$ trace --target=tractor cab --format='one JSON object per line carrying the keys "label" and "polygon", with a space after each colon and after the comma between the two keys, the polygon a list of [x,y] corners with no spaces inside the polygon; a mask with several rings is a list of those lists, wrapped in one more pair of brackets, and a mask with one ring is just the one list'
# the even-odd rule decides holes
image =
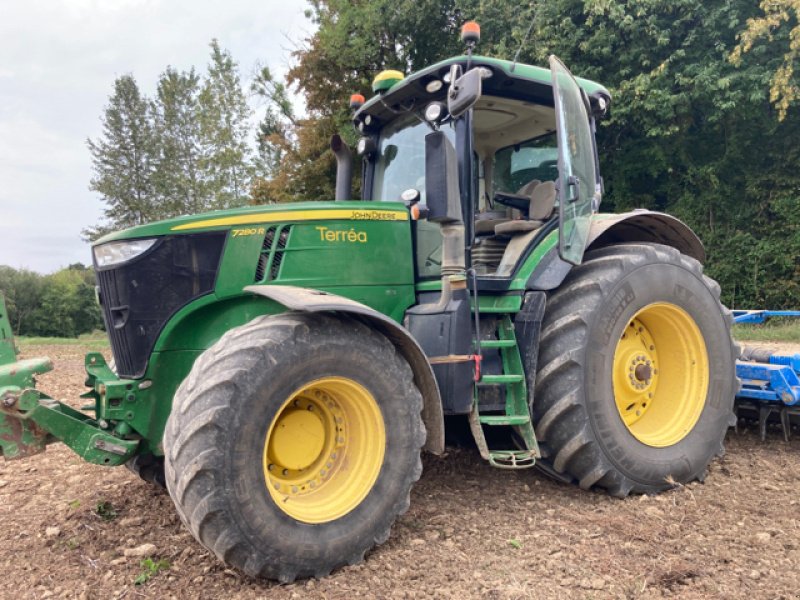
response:
{"label": "tractor cab", "polygon": [[[579,265],[587,239],[590,216],[599,208],[601,188],[594,137],[594,121],[606,111],[611,94],[593,81],[575,79],[557,58],[551,57],[550,70],[479,56],[463,56],[447,60],[407,77],[392,71],[379,74],[373,86],[378,95],[356,109],[353,122],[362,136],[357,148],[363,164],[362,200],[418,202],[423,209],[427,201],[426,178],[438,175],[426,172],[425,140],[432,132],[441,132],[454,149],[457,160],[457,176],[465,233],[466,266],[473,269],[485,289],[504,290],[531,251],[543,241],[558,242],[560,260]],[[437,223],[420,219],[415,224],[415,267],[419,282],[441,278],[442,236]],[[451,110],[465,88],[455,79],[473,76],[468,106],[455,116]]]}

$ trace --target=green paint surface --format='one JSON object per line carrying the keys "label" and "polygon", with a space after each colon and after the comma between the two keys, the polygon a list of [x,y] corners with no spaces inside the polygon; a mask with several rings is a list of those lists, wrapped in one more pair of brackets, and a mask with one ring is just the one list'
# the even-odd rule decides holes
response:
{"label": "green paint surface", "polygon": [[[349,201],[345,202],[303,202],[284,205],[254,206],[180,217],[112,233],[97,241],[95,245],[132,239],[190,234],[207,231],[228,232],[213,291],[193,300],[176,311],[165,324],[154,345],[144,377],[138,381],[121,380],[110,371],[100,355],[87,355],[87,398],[93,401],[94,418],[54,402],[38,392],[36,403],[24,420],[8,413],[0,417],[0,438],[22,424],[24,443],[34,451],[58,437],[86,459],[99,464],[119,464],[135,453],[164,454],[160,443],[175,393],[199,355],[229,330],[260,316],[283,313],[286,309],[272,300],[243,291],[252,284],[293,286],[324,291],[356,300],[401,323],[407,308],[417,303],[417,293],[440,290],[440,281],[415,282],[411,221],[403,203]],[[545,254],[557,245],[558,233],[554,230],[518,266],[506,293],[484,294],[478,300],[481,313],[512,314],[520,309],[526,282]],[[474,56],[474,62],[503,70],[512,77],[551,85],[550,70],[519,64],[512,73],[510,61]],[[0,390],[32,384],[33,371],[49,367],[49,363],[26,364],[26,370],[0,368]],[[0,301],[0,365],[18,365],[4,305]],[[392,87],[392,92],[464,58],[457,56],[411,75]],[[608,91],[597,83],[579,79],[579,84],[589,93]],[[6,455],[15,451],[9,442],[1,447]],[[113,455],[102,449],[118,442]]]}

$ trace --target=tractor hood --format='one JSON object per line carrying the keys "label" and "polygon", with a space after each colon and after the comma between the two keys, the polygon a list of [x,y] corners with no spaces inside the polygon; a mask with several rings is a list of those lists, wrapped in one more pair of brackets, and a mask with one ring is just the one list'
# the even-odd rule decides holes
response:
{"label": "tractor hood", "polygon": [[206,231],[216,231],[234,228],[277,223],[342,220],[365,221],[407,221],[409,217],[408,209],[401,203],[348,201],[342,202],[302,202],[287,204],[254,206],[182,216],[135,227],[108,234],[93,243],[93,247],[114,241],[137,239]]}

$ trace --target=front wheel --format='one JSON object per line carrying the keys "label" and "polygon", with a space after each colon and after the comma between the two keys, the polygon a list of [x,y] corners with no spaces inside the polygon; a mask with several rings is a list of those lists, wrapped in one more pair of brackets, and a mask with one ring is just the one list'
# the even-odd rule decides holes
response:
{"label": "front wheel", "polygon": [[387,339],[355,320],[322,315],[289,313],[259,318],[226,334],[197,360],[191,372],[177,392],[164,436],[167,487],[180,515],[195,537],[221,560],[250,574],[286,582],[302,577],[327,575],[334,568],[360,561],[368,549],[386,540],[394,519],[408,508],[410,488],[421,474],[420,451],[426,437],[421,418],[422,396],[414,384],[412,370]]}
{"label": "front wheel", "polygon": [[626,244],[589,252],[584,261],[549,298],[542,332],[532,411],[536,432],[548,452],[544,466],[587,489],[596,485],[621,498],[632,492],[652,492],[704,477],[709,462],[723,451],[723,439],[732,419],[732,406],[736,388],[735,361],[739,353],[730,336],[731,314],[719,304],[719,285],[703,275],[700,263],[669,247],[653,244]]}

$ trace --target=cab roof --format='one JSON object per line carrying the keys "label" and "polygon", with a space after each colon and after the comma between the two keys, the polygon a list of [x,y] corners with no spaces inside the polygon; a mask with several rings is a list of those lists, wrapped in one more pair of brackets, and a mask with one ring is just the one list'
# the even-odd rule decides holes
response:
{"label": "cab roof", "polygon": [[[431,101],[445,99],[447,85],[443,83],[442,88],[432,93],[426,90],[426,86],[433,80],[443,81],[445,74],[449,73],[451,65],[459,63],[465,70],[469,57],[461,55],[447,59],[407,76],[382,94],[377,94],[368,100],[354,115],[354,123],[358,126],[368,114],[378,119],[380,123],[386,123],[400,112],[423,108]],[[500,59],[474,55],[471,59],[471,67],[483,67],[491,71],[491,76],[483,79],[483,94],[501,96],[545,105],[553,106],[552,82],[551,71],[547,68],[528,65]],[[586,92],[593,104],[601,97],[605,100],[606,105],[610,102],[611,94],[605,87],[593,81],[576,77],[577,84]]]}

